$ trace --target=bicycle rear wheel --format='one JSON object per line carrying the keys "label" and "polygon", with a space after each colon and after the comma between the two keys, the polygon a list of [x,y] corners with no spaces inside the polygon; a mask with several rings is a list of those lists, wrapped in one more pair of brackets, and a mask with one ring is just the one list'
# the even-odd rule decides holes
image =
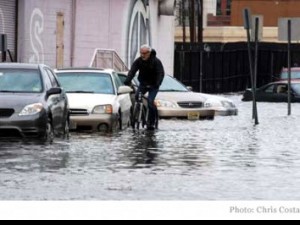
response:
{"label": "bicycle rear wheel", "polygon": [[135,129],[139,130],[141,125],[142,119],[143,108],[142,108],[140,104],[136,104],[134,111],[132,123],[132,127],[135,131]]}

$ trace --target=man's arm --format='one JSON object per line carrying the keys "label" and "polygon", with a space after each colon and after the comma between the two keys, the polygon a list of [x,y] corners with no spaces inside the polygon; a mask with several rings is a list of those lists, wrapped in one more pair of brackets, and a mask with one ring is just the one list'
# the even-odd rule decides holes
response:
{"label": "man's arm", "polygon": [[158,87],[160,87],[163,81],[165,74],[164,68],[162,62],[158,59],[157,58],[156,69],[157,78],[156,85]]}
{"label": "man's arm", "polygon": [[128,71],[128,76],[125,82],[123,83],[126,85],[130,85],[132,81],[139,69],[139,62],[137,59],[133,64],[129,72]]}

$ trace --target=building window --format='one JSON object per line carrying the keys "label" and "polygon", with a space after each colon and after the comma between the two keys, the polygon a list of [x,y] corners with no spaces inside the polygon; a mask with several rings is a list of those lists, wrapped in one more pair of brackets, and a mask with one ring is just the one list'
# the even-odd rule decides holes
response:
{"label": "building window", "polygon": [[220,16],[230,16],[231,14],[231,6],[232,0],[217,0],[217,15]]}

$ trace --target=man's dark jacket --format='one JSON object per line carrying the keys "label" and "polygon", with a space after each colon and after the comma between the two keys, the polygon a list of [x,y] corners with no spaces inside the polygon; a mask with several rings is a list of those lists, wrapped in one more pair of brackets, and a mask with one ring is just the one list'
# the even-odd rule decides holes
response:
{"label": "man's dark jacket", "polygon": [[160,87],[163,81],[165,74],[164,69],[162,63],[156,56],[156,51],[152,50],[150,58],[146,61],[142,60],[142,58],[141,57],[136,60],[133,64],[130,71],[129,70],[127,81],[126,79],[125,84],[130,84],[130,83],[135,76],[139,70],[139,74],[138,79],[141,85],[144,86],[152,86],[156,88]]}

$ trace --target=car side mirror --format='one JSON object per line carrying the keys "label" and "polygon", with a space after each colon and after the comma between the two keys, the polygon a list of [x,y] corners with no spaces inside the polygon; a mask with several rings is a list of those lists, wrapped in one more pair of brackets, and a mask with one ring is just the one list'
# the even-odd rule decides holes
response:
{"label": "car side mirror", "polygon": [[120,87],[119,87],[118,91],[118,95],[127,94],[133,93],[131,92],[134,90],[131,90],[133,89],[127,86],[122,86]]}
{"label": "car side mirror", "polygon": [[46,96],[47,94],[47,98],[51,96],[52,95],[57,95],[62,93],[62,89],[60,88],[51,88],[51,89],[47,91]]}
{"label": "car side mirror", "polygon": [[193,91],[193,87],[191,86],[187,86],[187,89],[192,92]]}

